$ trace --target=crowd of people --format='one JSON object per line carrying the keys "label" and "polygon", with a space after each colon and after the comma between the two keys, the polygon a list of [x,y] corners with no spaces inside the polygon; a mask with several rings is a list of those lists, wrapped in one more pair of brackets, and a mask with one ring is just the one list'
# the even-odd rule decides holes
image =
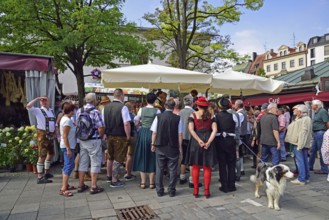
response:
{"label": "crowd of people", "polygon": [[[209,199],[211,178],[215,165],[219,166],[220,185],[219,190],[225,193],[236,191],[235,183],[244,175],[244,155],[250,155],[253,160],[252,168],[256,168],[258,163],[269,162],[271,157],[273,166],[284,163],[288,156],[293,156],[296,166],[295,173],[297,178],[291,181],[294,184],[304,185],[310,182],[310,173],[313,169],[316,156],[320,155],[320,169],[313,172],[317,174],[328,174],[329,150],[329,116],[321,101],[313,100],[310,107],[304,104],[293,106],[291,116],[289,106],[278,107],[276,103],[264,103],[260,108],[245,106],[242,100],[235,100],[234,104],[225,96],[210,102],[203,96],[199,96],[195,89],[181,99],[172,97],[168,98],[165,92],[150,93],[145,96],[147,104],[135,113],[134,105],[129,102],[124,103],[124,94],[122,89],[116,89],[113,94],[113,101],[104,95],[99,103],[95,93],[88,93],[85,97],[85,104],[81,109],[69,101],[62,102],[62,111],[56,117],[47,97],[39,97],[27,103],[27,109],[35,114],[37,120],[39,156],[37,166],[37,184],[51,183],[53,176],[49,171],[54,150],[54,139],[58,137],[63,158],[61,196],[73,196],[72,190],[77,189],[69,184],[69,178],[74,170],[74,176],[79,179],[78,194],[88,190],[92,194],[96,194],[105,190],[97,184],[102,165],[106,166],[108,183],[114,188],[125,186],[124,182],[136,179],[132,172],[140,172],[140,189],[155,189],[159,198],[165,194],[163,178],[166,174],[169,178],[168,195],[173,198],[176,194],[176,184],[186,184],[193,189],[193,197],[200,197],[199,188],[204,187],[204,196]],[[124,163],[126,173],[120,181],[119,167]],[[85,184],[86,175],[90,175],[91,187]],[[199,181],[200,171],[203,171],[203,184]],[[41,108],[33,106],[39,100]]]}

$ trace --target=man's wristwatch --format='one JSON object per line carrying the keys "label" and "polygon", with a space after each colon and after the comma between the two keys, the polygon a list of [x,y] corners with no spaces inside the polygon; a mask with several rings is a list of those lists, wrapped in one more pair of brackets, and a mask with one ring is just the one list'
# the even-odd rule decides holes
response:
{"label": "man's wristwatch", "polygon": [[155,146],[154,142],[153,144],[152,142],[151,146]]}

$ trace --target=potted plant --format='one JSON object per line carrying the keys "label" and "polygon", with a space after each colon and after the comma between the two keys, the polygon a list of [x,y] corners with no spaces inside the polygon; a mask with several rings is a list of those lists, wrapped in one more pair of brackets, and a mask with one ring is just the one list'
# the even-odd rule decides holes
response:
{"label": "potted plant", "polygon": [[38,159],[38,147],[36,144],[36,139],[37,135],[36,132],[36,128],[33,126],[25,126],[27,127],[22,127],[17,130],[18,144],[19,148],[23,150],[21,150],[21,155],[27,167],[31,167],[29,171],[32,171],[32,166],[36,166]]}
{"label": "potted plant", "polygon": [[0,166],[6,167],[7,169],[8,167],[10,171],[15,171],[18,161],[18,148],[15,144],[15,132],[14,128],[10,127],[6,127],[6,128],[0,130],[0,144],[1,148],[0,153]]}

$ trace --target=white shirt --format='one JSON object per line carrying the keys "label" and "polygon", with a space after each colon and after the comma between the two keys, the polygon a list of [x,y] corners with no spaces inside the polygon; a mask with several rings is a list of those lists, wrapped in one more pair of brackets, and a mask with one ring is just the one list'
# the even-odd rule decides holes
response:
{"label": "white shirt", "polygon": [[[157,128],[158,120],[156,116],[151,126],[150,130],[153,132],[157,132]],[[181,118],[180,119],[178,126],[178,133],[181,134],[183,133],[183,126]],[[171,110],[165,110],[168,111],[173,111]]]}
{"label": "white shirt", "polygon": [[44,130],[46,130],[46,121],[45,117],[41,111],[41,109],[43,109],[48,117],[53,117],[54,119],[54,121],[49,121],[49,132],[53,132],[55,131],[55,127],[56,119],[51,108],[47,109],[44,107],[39,108],[33,107],[29,108],[26,109],[31,112],[35,115],[37,122],[37,129]]}
{"label": "white shirt", "polygon": [[68,140],[70,145],[70,149],[75,149],[76,143],[77,143],[77,139],[75,135],[76,131],[76,127],[73,123],[73,121],[69,118],[65,116],[64,115],[61,119],[60,124],[60,129],[61,137],[60,144],[60,148],[66,148],[66,146],[64,142],[63,135],[63,130],[64,126],[69,126],[70,128],[68,135]]}
{"label": "white shirt", "polygon": [[[122,111],[121,109],[122,118],[124,123],[128,122],[132,121],[131,120],[128,108],[126,107],[128,106],[123,106]],[[122,101],[117,99],[113,99],[113,101],[118,101],[122,103],[123,103]]]}
{"label": "white shirt", "polygon": [[[141,119],[142,108],[140,108],[137,114],[134,118],[134,121],[140,121]],[[145,107],[148,108],[154,108],[154,106],[153,105],[149,105],[149,104]],[[156,114],[161,114],[161,111],[158,109]]]}
{"label": "white shirt", "polygon": [[239,109],[237,112],[239,116],[240,120],[240,127],[241,125],[244,120],[244,115],[240,112],[244,110],[243,109]]}
{"label": "white shirt", "polygon": [[235,127],[240,127],[241,125],[241,120],[240,123],[239,125],[239,121],[237,117],[236,118],[236,114],[233,114],[233,110],[232,109],[228,109],[227,112],[232,114],[233,121],[235,122]]}

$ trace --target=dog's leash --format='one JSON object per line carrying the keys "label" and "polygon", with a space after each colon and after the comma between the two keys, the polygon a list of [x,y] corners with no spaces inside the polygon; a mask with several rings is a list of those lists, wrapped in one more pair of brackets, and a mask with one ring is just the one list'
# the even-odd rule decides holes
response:
{"label": "dog's leash", "polygon": [[266,164],[259,156],[258,158],[258,154],[257,156],[250,147],[245,143],[241,140],[242,144],[248,149],[249,149],[249,150],[261,163]]}

